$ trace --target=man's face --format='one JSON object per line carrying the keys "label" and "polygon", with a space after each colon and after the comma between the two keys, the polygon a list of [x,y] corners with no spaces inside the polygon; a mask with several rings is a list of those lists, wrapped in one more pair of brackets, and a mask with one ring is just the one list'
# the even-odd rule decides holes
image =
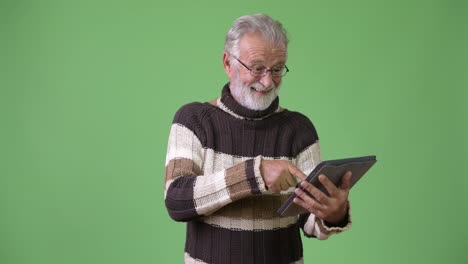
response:
{"label": "man's face", "polygon": [[[282,76],[272,76],[269,71],[263,76],[256,77],[251,74],[250,71],[239,63],[236,63],[227,67],[225,63],[226,71],[230,78],[230,86],[233,97],[243,106],[253,110],[263,110],[269,107],[277,96],[281,81]],[[284,46],[279,46],[268,42],[263,39],[260,34],[250,33],[243,36],[239,44],[240,52],[239,60],[243,62],[247,67],[251,68],[257,66],[264,66],[269,69],[276,66],[285,64],[286,60],[286,50]]]}

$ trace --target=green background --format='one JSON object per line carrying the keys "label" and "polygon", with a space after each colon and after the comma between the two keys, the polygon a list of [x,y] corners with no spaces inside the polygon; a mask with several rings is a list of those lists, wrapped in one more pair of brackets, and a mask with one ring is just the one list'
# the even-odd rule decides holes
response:
{"label": "green background", "polygon": [[169,129],[175,111],[183,104],[194,101],[207,101],[219,96],[222,85],[227,81],[221,62],[225,32],[239,15],[264,12],[282,21],[289,32],[290,41],[288,65],[291,71],[284,79],[280,97],[282,106],[307,114],[319,131],[324,159],[376,154],[379,161],[351,192],[353,228],[326,241],[304,239],[305,263],[467,263],[467,186],[466,158],[468,63],[468,5],[466,1],[435,0],[421,1],[208,1],[63,1],[1,0],[0,5],[0,125],[0,264],[145,263],[182,263],[186,225],[171,221],[164,207],[163,196],[164,163]]}

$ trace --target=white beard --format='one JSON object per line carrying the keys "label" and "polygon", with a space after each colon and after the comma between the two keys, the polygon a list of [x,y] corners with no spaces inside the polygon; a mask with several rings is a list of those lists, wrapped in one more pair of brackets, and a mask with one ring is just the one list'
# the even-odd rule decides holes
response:
{"label": "white beard", "polygon": [[[248,109],[260,111],[268,108],[278,95],[279,89],[279,85],[277,88],[273,81],[271,87],[264,87],[261,83],[257,82],[250,85],[247,85],[240,80],[239,72],[236,71],[234,80],[230,84],[230,90],[232,95],[237,102]],[[264,91],[271,90],[265,95],[260,95],[255,93],[255,91],[252,91],[252,88],[258,91]]]}

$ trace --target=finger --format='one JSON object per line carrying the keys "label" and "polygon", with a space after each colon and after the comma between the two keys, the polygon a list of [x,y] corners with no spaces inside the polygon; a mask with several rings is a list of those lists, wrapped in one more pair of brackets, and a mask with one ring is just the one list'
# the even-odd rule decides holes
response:
{"label": "finger", "polygon": [[295,189],[295,193],[307,206],[307,208],[311,208],[311,207],[317,210],[324,210],[325,208],[325,206],[315,199],[299,188],[297,188]]}
{"label": "finger", "polygon": [[288,170],[290,174],[300,179],[301,180],[305,180],[307,177],[301,170],[292,164],[290,163],[288,163]]}
{"label": "finger", "polygon": [[295,203],[302,207],[310,213],[315,215],[316,216],[321,219],[325,219],[325,215],[322,210],[319,210],[315,208],[315,205],[310,205],[306,203],[306,202],[299,198],[294,198],[293,201]]}
{"label": "finger", "polygon": [[292,175],[287,175],[289,176],[285,177],[285,179],[284,179],[288,186],[289,187],[294,187],[298,184],[297,183],[295,179]]}
{"label": "finger", "polygon": [[297,197],[293,199],[293,202],[298,205],[305,209],[306,210],[310,212],[311,211],[309,210],[314,208],[309,208],[307,204],[307,203],[304,202],[301,198]]}
{"label": "finger", "polygon": [[324,186],[330,195],[330,196],[334,196],[338,189],[325,175],[319,175],[319,180]]}
{"label": "finger", "polygon": [[329,197],[324,193],[316,187],[310,183],[306,181],[302,181],[304,182],[301,182],[301,186],[311,194],[315,200],[316,200],[323,204],[329,204]]}
{"label": "finger", "polygon": [[315,204],[310,204],[306,202],[298,197],[297,197],[293,199],[293,202],[305,209],[307,211],[311,213],[316,215],[319,213],[323,212],[317,209]]}
{"label": "finger", "polygon": [[316,213],[316,209],[312,206],[308,204],[304,201],[301,199],[296,197],[296,198],[293,199],[293,202],[305,209],[308,212],[314,214]]}
{"label": "finger", "polygon": [[351,179],[352,173],[351,171],[347,171],[345,175],[343,177],[340,185],[340,189],[347,191],[349,191],[351,183]]}
{"label": "finger", "polygon": [[287,181],[283,180],[280,182],[280,186],[281,190],[284,190],[282,191],[289,189],[289,185]]}

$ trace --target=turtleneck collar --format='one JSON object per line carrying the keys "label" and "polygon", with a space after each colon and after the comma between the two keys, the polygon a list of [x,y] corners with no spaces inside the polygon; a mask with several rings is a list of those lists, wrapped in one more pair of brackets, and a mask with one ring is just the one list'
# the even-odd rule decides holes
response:
{"label": "turtleneck collar", "polygon": [[262,119],[274,113],[278,110],[279,102],[279,97],[276,97],[275,99],[267,109],[263,110],[252,110],[245,107],[238,103],[232,95],[229,86],[228,82],[223,88],[221,97],[218,101],[221,103],[220,107],[227,112],[231,114],[240,118],[251,119]]}

